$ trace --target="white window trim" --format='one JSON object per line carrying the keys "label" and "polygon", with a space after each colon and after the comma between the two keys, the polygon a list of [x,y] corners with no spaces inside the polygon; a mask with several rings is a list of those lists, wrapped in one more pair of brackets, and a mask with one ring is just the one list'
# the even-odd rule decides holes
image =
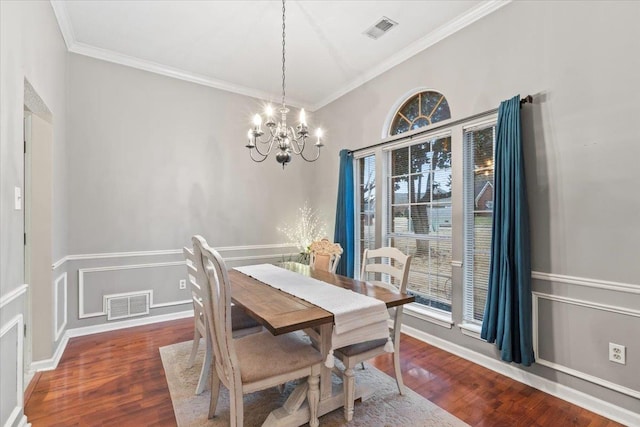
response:
{"label": "white window trim", "polygon": [[479,324],[463,321],[457,325],[460,329],[461,333],[467,336],[486,342],[487,341],[481,338],[481,332],[482,326]]}
{"label": "white window trim", "polygon": [[427,307],[417,303],[413,303],[405,305],[403,313],[415,318],[426,321],[445,328],[451,329],[454,323],[452,319],[451,313],[446,312]]}

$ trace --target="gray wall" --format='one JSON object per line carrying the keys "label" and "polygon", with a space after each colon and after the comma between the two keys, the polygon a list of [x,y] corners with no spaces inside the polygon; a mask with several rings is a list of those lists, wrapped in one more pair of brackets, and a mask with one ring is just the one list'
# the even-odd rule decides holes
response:
{"label": "gray wall", "polygon": [[288,239],[276,229],[288,221],[296,221],[299,207],[314,196],[308,190],[311,176],[331,161],[323,158],[313,164],[307,164],[297,157],[283,170],[272,157],[262,163],[253,163],[245,146],[251,115],[263,109],[263,101],[77,55],[69,54],[68,225],[69,259],[56,269],[55,276],[67,271],[69,327],[91,326],[105,322],[106,315],[80,316],[80,286],[85,313],[100,313],[103,295],[153,289],[154,303],[171,305],[153,308],[150,315],[189,310],[189,291],[178,289],[178,281],[186,275],[182,254],[176,251],[191,243],[191,235],[202,234],[213,246],[227,248],[222,254],[232,260],[230,264],[274,260],[296,249],[278,246]]}
{"label": "gray wall", "polygon": [[[640,400],[578,378],[590,375],[639,392],[640,355],[632,351],[639,335],[640,277],[637,243],[640,238],[640,200],[637,189],[640,171],[636,164],[640,154],[640,131],[635,122],[640,115],[640,73],[640,30],[636,24],[640,16],[640,3],[636,2],[513,2],[415,56],[318,111],[321,120],[328,124],[335,149],[364,147],[380,141],[385,122],[399,101],[416,88],[432,88],[446,95],[455,120],[498,107],[500,102],[517,94],[534,94],[534,104],[523,108],[525,156],[532,230],[532,268],[538,273],[532,286],[539,293],[542,323],[536,326],[540,341],[539,356],[557,368],[537,365],[528,370],[639,413]],[[459,328],[447,329],[406,315],[406,324],[432,335],[492,357],[496,354],[493,346],[462,334]],[[337,181],[325,173],[316,176],[317,205],[329,210],[334,207]],[[609,341],[628,345],[627,366],[617,365],[606,361]],[[454,204],[454,259],[462,255],[461,204]],[[462,270],[454,267],[454,295],[462,295]],[[454,323],[462,322],[462,303],[458,298],[453,307]],[[613,291],[605,289],[608,281],[632,284],[630,288]],[[461,147],[454,147],[454,168],[462,168]],[[337,157],[329,156],[333,163],[324,170],[338,171]],[[561,372],[565,367],[579,372],[574,377]],[[549,300],[547,294],[569,298]],[[572,317],[570,322],[559,316],[560,312]],[[613,306],[612,312],[598,304]]]}
{"label": "gray wall", "polygon": [[[23,115],[25,79],[27,79],[52,113],[54,127],[53,144],[53,246],[51,250],[55,258],[67,254],[65,224],[66,219],[65,164],[64,155],[66,119],[66,50],[49,2],[25,2],[1,1],[0,7],[0,137],[0,297],[3,301],[0,317],[0,328],[4,329],[15,319],[21,317],[24,322],[28,322],[27,293],[11,298],[24,285],[23,249],[23,211],[13,210],[14,187],[24,188],[23,175]],[[0,424],[21,422],[23,416],[20,402],[12,401],[20,390],[15,390],[16,385],[8,374],[17,371],[14,362],[22,351],[14,340],[10,339],[16,331],[12,328],[2,337],[0,353],[2,375],[0,393],[2,411]],[[34,339],[41,343],[51,351],[53,344],[52,329],[48,327],[34,332]],[[31,298],[51,299],[51,293],[47,287],[43,295],[31,295]],[[7,408],[18,408],[18,413],[6,413]],[[42,323],[50,325],[53,319],[42,319]]]}

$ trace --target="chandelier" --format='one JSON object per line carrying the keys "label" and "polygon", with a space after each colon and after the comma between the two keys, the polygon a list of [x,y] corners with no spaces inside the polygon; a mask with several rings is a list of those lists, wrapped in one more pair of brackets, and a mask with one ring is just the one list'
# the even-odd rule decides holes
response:
{"label": "chandelier", "polygon": [[283,167],[292,160],[292,153],[298,155],[308,162],[312,162],[318,159],[320,154],[320,149],[323,145],[321,128],[316,130],[316,152],[314,157],[308,157],[303,153],[309,134],[304,108],[300,112],[299,122],[294,132],[293,127],[287,125],[287,115],[289,111],[285,102],[285,91],[286,87],[285,80],[285,27],[285,0],[282,0],[282,104],[279,110],[280,114],[280,121],[276,123],[272,107],[268,105],[265,110],[266,122],[266,135],[262,128],[263,119],[259,113],[253,117],[253,126],[247,134],[249,142],[246,146],[250,151],[250,158],[256,162],[262,162],[269,156],[274,147],[278,150],[275,156],[278,163],[282,164]]}

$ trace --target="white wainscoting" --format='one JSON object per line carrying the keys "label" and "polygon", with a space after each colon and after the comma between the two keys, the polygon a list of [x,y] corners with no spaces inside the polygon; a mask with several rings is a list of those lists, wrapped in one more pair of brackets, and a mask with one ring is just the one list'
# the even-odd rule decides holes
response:
{"label": "white wainscoting", "polygon": [[[102,253],[69,255],[64,257],[52,264],[52,271],[58,268],[68,261],[83,260],[90,260],[112,258],[123,258],[149,256],[174,255],[183,253],[181,249],[171,249],[167,250],[142,251],[126,252]],[[215,249],[221,253],[240,251],[268,250],[290,248],[295,248],[296,246],[290,243],[279,243],[275,244],[253,245],[218,247]],[[238,259],[266,259],[273,256],[269,255],[256,258],[240,257],[235,257]],[[298,252],[294,253],[274,254],[274,256],[282,256],[298,255]],[[229,260],[233,260],[233,258],[224,257],[225,261]]]}
{"label": "white wainscoting", "polygon": [[[68,314],[67,316],[68,309],[67,273],[65,272],[54,281],[54,305],[53,309],[54,317],[54,341],[58,341],[65,329],[67,324]],[[63,306],[61,319],[58,318],[59,308],[61,301]]]}
{"label": "white wainscoting", "polygon": [[[62,337],[52,357],[44,360],[33,361],[30,366],[31,372],[51,370],[56,368],[70,338],[177,319],[193,316],[193,311],[190,306],[188,310],[160,315],[155,315],[126,320],[64,330],[67,317],[61,324],[59,319],[55,319],[54,324],[57,333],[61,333]],[[224,260],[231,265],[239,262],[254,261],[267,261],[299,256],[296,245],[288,243],[219,247],[215,249],[224,255],[228,253],[248,252],[249,254],[234,256],[223,256]],[[78,308],[79,318],[89,318],[107,315],[101,300],[102,310],[90,313],[85,313],[85,295],[86,287],[92,285],[86,281],[93,274],[101,272],[145,268],[161,268],[169,266],[185,266],[185,261],[168,261],[139,264],[128,264],[82,268],[78,268]],[[52,270],[56,270],[69,261],[92,260],[143,257],[182,256],[182,249],[164,250],[70,255],[55,262],[52,266]],[[191,304],[191,299],[158,303],[153,301],[153,290],[149,308],[156,308]],[[54,299],[62,285],[67,289],[67,273],[63,273],[54,281]],[[2,297],[2,304],[16,298],[21,294],[16,290],[7,295]],[[250,254],[261,251],[272,251],[267,254]],[[65,289],[63,293],[66,305],[67,294]],[[20,291],[26,291],[25,284]]]}
{"label": "white wainscoting", "polygon": [[[85,292],[86,280],[85,276],[92,273],[136,269],[157,268],[173,266],[180,266],[185,265],[185,261],[174,261],[170,262],[152,263],[146,264],[124,265],[88,268],[82,268],[78,270],[79,277],[78,286],[79,290],[78,311],[80,319],[103,316],[107,315],[104,305],[102,311],[89,313],[86,313],[84,308],[85,304]],[[191,299],[165,302],[156,304],[153,300],[153,292],[151,292],[150,308],[167,307],[191,303]]]}
{"label": "white wainscoting", "polygon": [[540,364],[602,386],[633,397],[640,400],[640,391],[623,386],[572,368],[567,366],[543,359],[540,357],[538,336],[538,309],[539,299],[545,299],[560,303],[573,305],[635,317],[640,319],[640,310],[636,310],[622,307],[614,306],[573,298],[548,294],[539,292],[533,292],[533,340],[534,352],[536,356],[536,363]]}
{"label": "white wainscoting", "polygon": [[491,370],[504,375],[512,379],[574,404],[628,426],[640,426],[640,414],[612,404],[577,390],[531,373],[495,358],[487,356],[462,346],[427,333],[423,331],[406,325],[402,325],[401,331],[408,335]]}
{"label": "white wainscoting", "polygon": [[[24,373],[23,364],[23,351],[24,345],[23,340],[24,322],[22,314],[18,314],[2,326],[0,330],[0,346],[3,350],[3,359],[7,361],[8,355],[4,352],[9,352],[15,349],[15,358],[16,356],[15,370],[11,369],[7,369],[6,374],[15,372],[16,378],[16,406],[12,409],[10,414],[4,425],[7,426],[13,426],[22,412],[24,407],[23,388],[23,377]],[[4,337],[12,330],[15,330],[16,336],[15,342],[6,343],[2,342]],[[23,416],[20,421],[21,425],[26,422],[26,417]],[[5,304],[9,302],[3,301]],[[10,368],[4,366],[2,368]]]}

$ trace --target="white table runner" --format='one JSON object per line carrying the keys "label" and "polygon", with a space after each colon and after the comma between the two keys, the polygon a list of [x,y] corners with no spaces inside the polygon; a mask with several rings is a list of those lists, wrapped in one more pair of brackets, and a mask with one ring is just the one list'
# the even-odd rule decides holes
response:
{"label": "white table runner", "polygon": [[333,367],[333,350],[345,346],[376,339],[387,339],[386,351],[393,352],[393,345],[390,339],[387,321],[389,317],[385,303],[377,299],[335,286],[313,278],[269,264],[261,264],[234,268],[238,271],[268,285],[302,299],[326,310],[334,314],[334,325],[331,343],[331,351],[324,363],[329,367]]}

